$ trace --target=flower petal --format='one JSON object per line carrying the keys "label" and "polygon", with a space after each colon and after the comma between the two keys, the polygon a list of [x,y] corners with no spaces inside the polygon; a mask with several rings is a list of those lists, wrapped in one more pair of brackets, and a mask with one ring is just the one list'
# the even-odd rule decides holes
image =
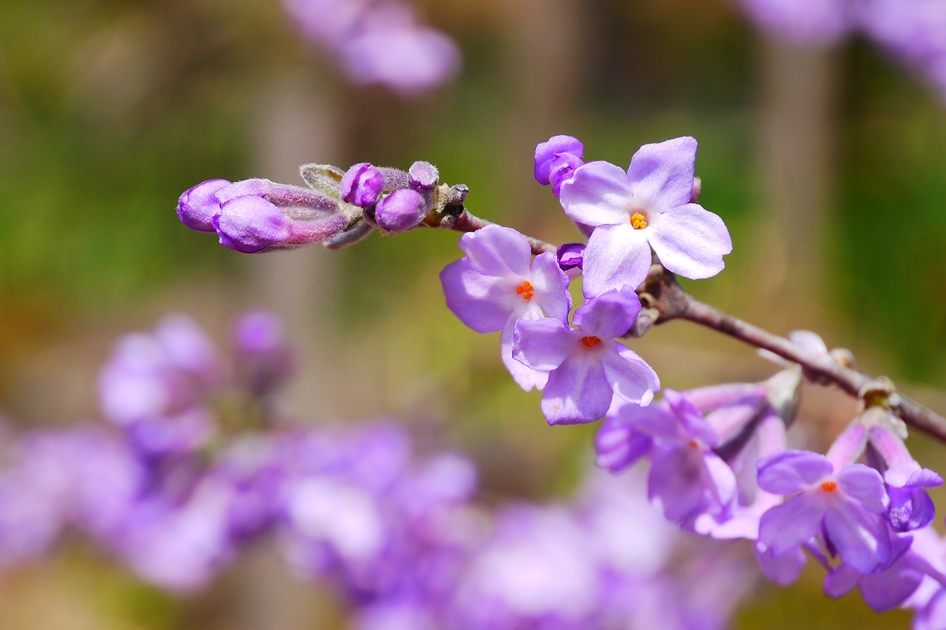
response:
{"label": "flower petal", "polygon": [[847,594],[857,586],[862,574],[846,563],[843,563],[825,575],[824,586],[825,595],[837,599]]}
{"label": "flower petal", "polygon": [[780,452],[760,461],[758,465],[758,484],[762,489],[775,494],[788,495],[805,489],[833,472],[833,468],[829,460],[820,454],[804,451],[790,450]]}
{"label": "flower petal", "polygon": [[615,352],[605,354],[602,360],[606,377],[615,394],[632,403],[647,405],[652,401],[655,391],[659,390],[659,378],[653,369],[640,357],[635,353],[621,344],[614,342]]}
{"label": "flower petal", "polygon": [[568,292],[569,278],[559,267],[556,255],[551,253],[543,253],[536,257],[532,265],[531,276],[531,283],[534,288],[534,299],[548,316],[567,324],[569,313],[571,309],[571,298]]}
{"label": "flower petal", "polygon": [[757,543],[756,548],[756,557],[763,573],[768,579],[781,586],[787,586],[798,580],[807,560],[805,554],[800,548],[796,548],[776,557],[771,550]]}
{"label": "flower petal", "polygon": [[651,499],[659,498],[666,518],[673,521],[681,520],[701,509],[706,504],[707,496],[702,473],[703,465],[702,452],[685,447],[668,449],[654,458],[648,476],[648,494]]}
{"label": "flower petal", "polygon": [[594,227],[606,225],[629,224],[630,214],[628,210],[633,195],[625,172],[617,166],[601,160],[584,164],[575,170],[571,179],[562,183],[560,191],[560,202],[567,216],[580,223]]}
{"label": "flower petal", "polygon": [[644,230],[636,230],[628,223],[618,225],[599,227],[595,229],[590,238],[583,258],[583,292],[586,297],[594,297],[611,290],[621,289],[625,286],[635,289],[645,280],[649,272],[652,260],[651,252]]}
{"label": "flower petal", "polygon": [[516,323],[513,336],[513,357],[528,367],[544,371],[550,371],[558,368],[573,350],[578,341],[578,333],[554,318],[544,318],[536,320],[521,319]]}
{"label": "flower petal", "polygon": [[610,339],[624,335],[633,326],[641,309],[640,300],[632,288],[626,286],[622,289],[609,291],[589,300],[575,312],[573,322],[584,334],[596,336],[603,339]]}
{"label": "flower petal", "polygon": [[511,318],[503,329],[501,336],[501,356],[504,364],[517,384],[525,391],[529,391],[534,388],[542,390],[548,379],[548,373],[536,370],[513,358],[513,341],[515,325],[519,320]]}
{"label": "flower petal", "polygon": [[488,276],[528,278],[530,274],[531,249],[525,238],[515,230],[497,225],[489,225],[475,232],[464,234],[459,241],[459,245],[467,255],[474,270]]}
{"label": "flower petal", "polygon": [[660,261],[668,270],[690,279],[700,279],[712,277],[720,272],[724,267],[722,257],[732,252],[732,242],[727,229],[721,218],[696,204],[688,204],[653,217],[650,224],[653,229],[648,234],[648,240]]}
{"label": "flower petal", "polygon": [[606,418],[595,438],[595,447],[597,454],[596,462],[597,466],[616,472],[625,469],[647,453],[653,446],[652,438],[612,418]]}
{"label": "flower petal", "polygon": [[870,512],[878,514],[885,512],[885,489],[883,479],[879,473],[874,469],[861,464],[853,464],[846,467],[838,473],[837,477],[841,490],[849,497],[853,499]]}
{"label": "flower petal", "polygon": [[689,203],[692,195],[697,142],[693,137],[681,137],[659,143],[643,145],[633,156],[627,173],[627,179],[631,182],[635,199],[658,213]]}
{"label": "flower petal", "polygon": [[802,494],[770,509],[761,517],[759,528],[759,541],[773,552],[776,557],[798,547],[820,531],[821,525],[826,509],[824,502],[817,497]]}
{"label": "flower petal", "polygon": [[549,424],[568,424],[590,422],[599,419],[607,413],[613,394],[599,359],[589,353],[578,352],[565,359],[559,367],[551,372],[542,399],[541,407]]}
{"label": "flower petal", "polygon": [[507,305],[508,289],[508,282],[505,278],[485,275],[474,269],[468,258],[463,258],[447,266],[440,274],[441,281],[448,308],[465,324],[475,331],[482,333],[498,331],[504,327],[510,316],[510,311]]}
{"label": "flower petal", "polygon": [[841,500],[830,501],[824,519],[825,529],[830,541],[844,561],[862,573],[868,573],[889,560],[891,554],[890,541],[886,523],[882,516],[868,511],[854,500]]}

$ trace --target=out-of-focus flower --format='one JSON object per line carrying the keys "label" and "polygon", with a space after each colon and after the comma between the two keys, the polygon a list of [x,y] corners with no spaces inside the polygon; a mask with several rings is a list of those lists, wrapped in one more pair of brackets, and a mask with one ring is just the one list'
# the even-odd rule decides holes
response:
{"label": "out-of-focus flower", "polygon": [[400,0],[385,0],[381,2],[371,2],[367,0],[285,0],[286,9],[308,38],[325,46],[336,58],[350,80],[363,85],[384,85],[404,94],[411,95],[440,85],[452,79],[459,72],[461,57],[455,42],[441,32],[419,24],[413,9],[409,4]]}
{"label": "out-of-focus flower", "polygon": [[745,11],[760,26],[792,41],[825,46],[835,43],[855,28],[855,16],[854,3],[850,0],[740,0]]}
{"label": "out-of-focus flower", "polygon": [[525,238],[515,230],[498,226],[489,226],[460,238],[460,246],[468,256],[447,266],[440,274],[448,308],[469,327],[480,333],[501,331],[502,359],[516,381],[525,390],[544,387],[548,377],[545,373],[529,368],[513,358],[513,330],[519,319],[534,320],[546,316],[566,323],[571,306],[571,299],[567,291],[569,280],[559,267],[555,255],[548,253],[537,255],[530,268],[531,250]]}
{"label": "out-of-focus flower", "polygon": [[573,322],[578,328],[571,328],[558,319],[546,318],[535,320],[522,319],[516,325],[512,355],[528,367],[550,373],[541,404],[544,415],[550,424],[565,424],[595,421],[606,414],[615,395],[629,402],[648,404],[659,387],[659,379],[651,367],[635,353],[614,339],[626,333],[640,312],[640,301],[632,290],[609,292],[587,302],[574,313]]}
{"label": "out-of-focus flower", "polygon": [[694,172],[697,144],[693,138],[685,137],[642,146],[633,157],[626,173],[615,165],[605,162],[589,162],[577,168],[571,178],[562,183],[560,201],[567,215],[578,223],[594,228],[585,251],[583,265],[583,290],[586,298],[627,286],[634,290],[645,280],[652,263],[651,247],[666,269],[688,278],[697,279],[714,276],[724,267],[723,256],[731,252],[732,244],[727,228],[718,216],[690,202],[694,184]]}
{"label": "out-of-focus flower", "polygon": [[293,352],[285,336],[281,320],[271,313],[262,310],[243,314],[235,326],[234,343],[236,354],[236,375],[241,384],[259,397],[271,393],[283,385],[291,376],[294,370],[294,361]]}

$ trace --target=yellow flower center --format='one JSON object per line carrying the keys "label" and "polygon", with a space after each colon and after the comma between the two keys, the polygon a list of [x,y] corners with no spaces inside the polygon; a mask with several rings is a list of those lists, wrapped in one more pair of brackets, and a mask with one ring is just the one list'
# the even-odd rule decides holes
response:
{"label": "yellow flower center", "polygon": [[647,227],[648,225],[645,214],[641,212],[637,212],[632,214],[630,218],[630,223],[634,229],[642,229]]}
{"label": "yellow flower center", "polygon": [[534,288],[529,281],[525,281],[523,284],[516,288],[516,293],[522,297],[525,301],[531,300],[534,296]]}

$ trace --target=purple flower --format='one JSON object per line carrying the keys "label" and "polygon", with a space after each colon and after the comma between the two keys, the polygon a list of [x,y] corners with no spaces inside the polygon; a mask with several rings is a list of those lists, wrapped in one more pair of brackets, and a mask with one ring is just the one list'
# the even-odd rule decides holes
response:
{"label": "purple flower", "polygon": [[556,254],[558,259],[559,265],[563,271],[568,272],[576,269],[580,271],[583,264],[583,257],[586,245],[582,243],[567,243],[558,247]]}
{"label": "purple flower", "polygon": [[570,179],[574,171],[583,164],[582,159],[584,149],[582,143],[574,137],[559,134],[536,146],[534,160],[534,176],[537,182],[543,185],[552,185],[554,195],[559,196],[562,183]]}
{"label": "purple flower", "polygon": [[780,495],[795,495],[784,503],[771,508],[761,517],[759,539],[777,557],[797,548],[814,536],[823,532],[827,544],[838,552],[843,560],[861,573],[868,573],[891,559],[889,535],[884,517],[887,500],[882,478],[876,470],[860,464],[851,464],[836,472],[830,460],[819,454],[801,451],[786,451],[769,457],[759,463],[758,486],[769,493]]}
{"label": "purple flower", "polygon": [[340,196],[343,201],[362,208],[370,207],[377,201],[384,188],[384,178],[381,172],[368,163],[360,163],[351,167],[342,178],[340,186]]}
{"label": "purple flower", "polygon": [[512,358],[513,327],[519,318],[538,319],[545,315],[565,323],[571,308],[571,299],[567,291],[568,277],[560,270],[554,254],[546,253],[536,257],[530,268],[531,250],[529,244],[521,234],[509,228],[492,225],[473,233],[465,234],[458,243],[468,256],[444,268],[440,275],[448,307],[466,325],[480,333],[502,331],[501,340],[503,361],[517,383],[526,390],[544,387],[547,377],[545,373],[531,369]]}
{"label": "purple flower", "polygon": [[375,221],[382,230],[392,233],[404,232],[413,228],[420,224],[427,215],[427,207],[423,196],[413,190],[396,190],[379,201],[375,211]]}
{"label": "purple flower", "polygon": [[214,193],[231,184],[228,180],[220,179],[211,179],[203,182],[184,192],[179,199],[177,212],[180,219],[187,226],[195,230],[214,233],[215,229],[212,223],[213,216],[220,211],[220,203]]}
{"label": "purple flower", "polygon": [[802,44],[830,45],[836,42],[849,32],[854,26],[853,3],[849,0],[741,0],[741,4],[752,19],[763,28],[787,39]]}
{"label": "purple flower", "polygon": [[709,278],[723,269],[723,256],[731,252],[732,243],[725,225],[718,216],[690,202],[694,183],[694,171],[697,143],[693,138],[684,137],[655,144],[645,145],[634,155],[627,173],[607,162],[590,162],[578,168],[571,179],[562,184],[560,201],[567,215],[577,222],[594,228],[584,255],[583,292],[589,298],[626,285],[635,290],[645,279],[651,266],[651,247],[668,270],[691,279]]}
{"label": "purple flower", "polygon": [[922,556],[911,550],[912,536],[893,536],[891,543],[891,558],[870,573],[862,573],[846,562],[830,570],[825,579],[824,588],[826,594],[836,599],[850,592],[853,588],[858,587],[865,602],[877,612],[884,612],[899,606],[917,590],[923,580],[928,575],[941,576]]}
{"label": "purple flower", "polygon": [[267,395],[282,386],[293,373],[295,363],[292,349],[286,341],[281,320],[273,314],[265,311],[257,311],[244,314],[238,321],[235,327],[234,341],[236,352],[236,370],[239,381],[257,396]]}
{"label": "purple flower", "polygon": [[[621,425],[645,439],[629,436],[628,443],[648,444],[646,451],[652,455],[652,462],[648,478],[648,493],[651,499],[659,499],[666,519],[674,521],[692,519],[701,514],[725,515],[735,497],[736,479],[728,465],[711,450],[719,444],[719,435],[696,408],[681,394],[672,390],[665,390],[663,404],[642,407],[631,404],[622,406],[616,415],[608,419],[612,426],[601,428],[605,436],[614,431],[613,425]],[[621,465],[628,465],[633,457],[626,457],[621,459]],[[644,450],[631,447],[628,451],[644,454]],[[595,446],[602,443],[600,434]]]}
{"label": "purple flower", "polygon": [[214,215],[212,222],[222,245],[243,253],[257,253],[273,249],[286,249],[324,242],[344,232],[357,220],[360,210],[304,188],[279,184],[261,178],[236,182],[213,193],[221,205],[218,213]]}
{"label": "purple flower", "polygon": [[626,333],[640,312],[640,301],[632,290],[609,292],[589,301],[576,311],[573,320],[578,329],[570,328],[559,319],[520,320],[516,325],[513,343],[513,356],[530,368],[549,373],[548,383],[544,391],[541,407],[549,424],[589,422],[601,418],[608,410],[615,395],[630,402],[648,404],[659,387],[659,380],[652,368],[635,353],[613,339]]}

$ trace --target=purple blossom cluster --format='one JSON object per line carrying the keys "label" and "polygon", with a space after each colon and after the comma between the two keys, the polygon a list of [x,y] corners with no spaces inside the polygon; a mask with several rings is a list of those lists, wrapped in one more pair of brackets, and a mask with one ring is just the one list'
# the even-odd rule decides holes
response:
{"label": "purple blossom cluster", "polygon": [[[194,323],[179,314],[165,318],[153,332],[128,335],[119,341],[100,378],[102,407],[111,425],[32,433],[15,441],[0,477],[0,567],[8,570],[46,554],[66,530],[81,532],[126,565],[140,578],[177,594],[202,589],[250,543],[264,537],[276,541],[290,567],[304,578],[328,581],[350,606],[359,630],[573,628],[644,630],[656,623],[669,628],[723,628],[753,581],[744,556],[737,548],[688,543],[683,561],[674,555],[683,541],[644,497],[639,470],[618,476],[593,471],[574,500],[544,505],[517,503],[493,510],[476,501],[477,471],[469,460],[452,452],[417,454],[405,429],[390,420],[349,426],[295,428],[279,423],[267,401],[292,374],[293,357],[278,320],[266,312],[244,314],[234,327],[232,360],[226,360]],[[696,577],[717,576],[710,597]],[[675,608],[669,618],[663,606],[672,600]]]}
{"label": "purple blossom cluster", "polygon": [[384,85],[404,94],[413,94],[441,85],[454,77],[460,69],[461,56],[456,44],[445,34],[419,23],[414,7],[405,0],[284,0],[285,8],[306,37],[324,47],[333,55],[348,78],[354,83],[364,85]]}
{"label": "purple blossom cluster", "polygon": [[835,44],[848,35],[859,32],[873,40],[888,52],[922,74],[942,95],[946,95],[946,0],[741,0],[741,4],[748,15],[762,28],[794,42],[824,46]]}

